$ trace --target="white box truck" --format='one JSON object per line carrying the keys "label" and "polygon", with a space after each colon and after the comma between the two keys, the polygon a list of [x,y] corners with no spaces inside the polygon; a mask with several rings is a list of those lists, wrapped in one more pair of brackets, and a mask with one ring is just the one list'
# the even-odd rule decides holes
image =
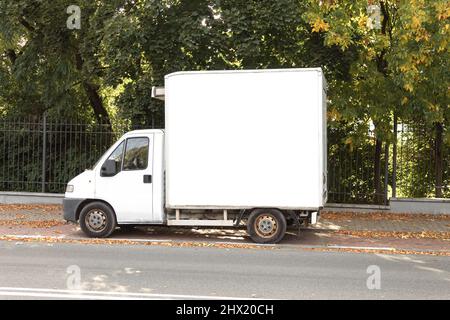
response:
{"label": "white box truck", "polygon": [[126,133],[105,153],[94,167],[77,176],[68,183],[64,200],[64,216],[67,221],[79,222],[82,230],[90,237],[107,237],[119,226],[135,225],[237,227],[245,225],[251,238],[258,243],[276,243],[282,239],[289,224],[298,226],[316,222],[320,211],[327,199],[326,124],[326,81],[320,68],[298,69],[177,72],[165,76],[165,87],[152,88],[152,97],[165,100],[165,129],[139,130]]}

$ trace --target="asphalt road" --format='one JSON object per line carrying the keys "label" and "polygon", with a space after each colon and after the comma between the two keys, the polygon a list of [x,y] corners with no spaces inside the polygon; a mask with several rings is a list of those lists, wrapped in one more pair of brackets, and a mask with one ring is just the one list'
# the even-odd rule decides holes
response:
{"label": "asphalt road", "polygon": [[144,246],[28,243],[0,242],[0,299],[63,299],[67,298],[102,299],[187,299],[212,298],[347,299],[450,299],[450,257],[361,254],[337,252],[316,252],[293,249],[238,249]]}

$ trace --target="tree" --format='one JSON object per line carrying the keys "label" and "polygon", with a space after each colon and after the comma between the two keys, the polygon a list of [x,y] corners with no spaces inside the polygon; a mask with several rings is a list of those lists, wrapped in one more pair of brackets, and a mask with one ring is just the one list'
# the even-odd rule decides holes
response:
{"label": "tree", "polygon": [[390,58],[392,66],[396,72],[395,79],[397,85],[402,87],[405,91],[401,101],[403,115],[417,122],[424,122],[434,133],[435,190],[436,197],[443,197],[443,175],[444,171],[443,158],[444,143],[450,146],[450,133],[448,129],[450,122],[449,94],[450,80],[449,62],[450,58],[448,49],[450,5],[449,1],[415,1],[401,4],[397,13],[402,17],[401,24],[395,31],[396,44]]}
{"label": "tree", "polygon": [[[371,122],[375,127],[376,140],[375,149],[374,181],[376,193],[380,193],[381,188],[380,173],[380,159],[382,148],[382,141],[391,141],[391,118],[394,113],[405,119],[420,115],[430,124],[436,123],[436,185],[441,185],[441,169],[442,157],[440,137],[444,134],[441,125],[444,121],[448,122],[448,101],[448,50],[447,46],[449,5],[447,1],[360,1],[317,1],[311,0],[309,9],[305,16],[311,26],[313,32],[324,34],[324,44],[328,46],[338,46],[342,51],[356,50],[359,58],[351,65],[351,80],[338,84],[343,90],[331,97],[332,109],[346,120],[353,121],[364,119],[363,123]],[[379,11],[379,21],[371,21],[377,18],[377,14],[372,15],[368,8],[369,4]],[[431,91],[436,93],[431,100],[427,97]],[[438,197],[440,193],[436,190]]]}
{"label": "tree", "polygon": [[[450,145],[449,115],[448,34],[449,3],[444,0],[379,0],[338,1],[334,0],[146,0],[76,1],[81,10],[81,30],[66,27],[68,2],[61,0],[0,0],[0,116],[40,116],[44,113],[60,118],[75,117],[85,121],[117,125],[162,127],[164,123],[164,103],[151,98],[151,86],[164,84],[164,75],[175,71],[189,70],[306,67],[322,67],[328,81],[330,140],[345,146],[332,154],[339,154],[343,149],[351,157],[356,151],[366,154],[364,163],[372,172],[372,178],[351,177],[342,183],[357,184],[361,194],[370,188],[379,197],[383,194],[382,181],[383,153],[393,141],[392,118],[423,125],[433,134],[432,144],[434,161],[435,195],[441,196],[449,170],[444,161]],[[428,145],[419,149],[423,152],[430,149]],[[411,166],[412,170],[420,170],[418,166]]]}
{"label": "tree", "polygon": [[246,0],[146,1],[137,1],[105,22],[105,35],[102,42],[102,54],[108,71],[104,78],[107,85],[122,90],[116,101],[122,117],[131,119],[135,123],[145,123],[146,119],[157,119],[157,124],[162,123],[162,103],[151,100],[149,88],[153,85],[163,85],[163,76],[173,71],[188,70],[301,67],[313,67],[326,66],[327,77],[348,77],[349,61],[353,59],[352,52],[342,52],[334,48],[325,47],[319,35],[310,33],[309,26],[302,18],[302,14],[306,9],[305,2],[294,0],[271,1],[267,0]]}
{"label": "tree", "polygon": [[102,66],[98,55],[101,38],[103,16],[112,15],[115,7],[101,2],[81,1],[82,21],[80,30],[71,30],[67,28],[66,21],[68,17],[66,12],[67,2],[63,1],[44,1],[0,1],[0,50],[2,51],[1,70],[2,77],[7,79],[10,85],[2,91],[2,96],[6,98],[7,106],[5,112],[39,115],[47,111],[62,115],[73,115],[86,113],[85,108],[86,104],[90,105],[93,115],[98,122],[106,123],[110,122],[108,111],[105,107],[101,93],[101,84]]}

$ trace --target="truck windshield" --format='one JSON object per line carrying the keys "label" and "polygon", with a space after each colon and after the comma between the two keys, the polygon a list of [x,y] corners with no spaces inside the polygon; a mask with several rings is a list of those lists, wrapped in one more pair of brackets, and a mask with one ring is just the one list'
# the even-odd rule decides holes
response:
{"label": "truck windshield", "polygon": [[[108,158],[109,159],[113,159],[117,162],[119,162],[119,168],[121,164],[121,163],[123,147],[124,147],[124,141],[121,142],[119,146],[114,149],[114,150]],[[103,155],[99,157],[95,164],[88,168],[89,170],[93,170],[99,163],[102,158],[103,158],[104,154]],[[106,152],[105,153],[109,152],[109,150]],[[120,169],[119,170],[120,172]]]}

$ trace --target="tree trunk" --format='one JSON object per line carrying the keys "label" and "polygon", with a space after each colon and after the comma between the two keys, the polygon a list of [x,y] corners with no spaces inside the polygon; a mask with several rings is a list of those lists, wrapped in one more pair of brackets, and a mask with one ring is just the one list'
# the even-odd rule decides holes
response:
{"label": "tree trunk", "polygon": [[94,112],[96,119],[99,124],[104,124],[111,125],[110,119],[106,109],[105,108],[103,104],[103,102],[98,92],[98,87],[86,81],[83,81],[83,87],[87,95]]}
{"label": "tree trunk", "polygon": [[397,181],[397,146],[398,140],[397,142],[398,130],[398,120],[397,115],[394,111],[394,129],[393,127],[394,133],[393,153],[392,158],[392,197],[396,199]]}
{"label": "tree trunk", "polygon": [[12,65],[14,66],[17,58],[17,56],[14,50],[10,49],[7,49],[6,51],[6,55],[7,55]]}
{"label": "tree trunk", "polygon": [[381,174],[381,158],[382,146],[382,142],[378,137],[376,140],[375,150],[374,167],[374,181],[375,195],[375,199],[377,203],[381,203],[383,195],[382,195]]}
{"label": "tree trunk", "polygon": [[438,199],[443,197],[442,187],[443,179],[443,154],[442,150],[443,144],[443,123],[435,123],[435,144],[434,148],[435,154],[435,195]]}
{"label": "tree trunk", "polygon": [[[99,89],[97,85],[95,85],[86,80],[82,80],[82,85],[85,91],[91,106],[93,109],[96,119],[99,124],[106,124],[111,126],[109,115],[98,92]],[[82,58],[80,53],[75,53],[76,66],[77,70],[81,72],[84,62]]]}

